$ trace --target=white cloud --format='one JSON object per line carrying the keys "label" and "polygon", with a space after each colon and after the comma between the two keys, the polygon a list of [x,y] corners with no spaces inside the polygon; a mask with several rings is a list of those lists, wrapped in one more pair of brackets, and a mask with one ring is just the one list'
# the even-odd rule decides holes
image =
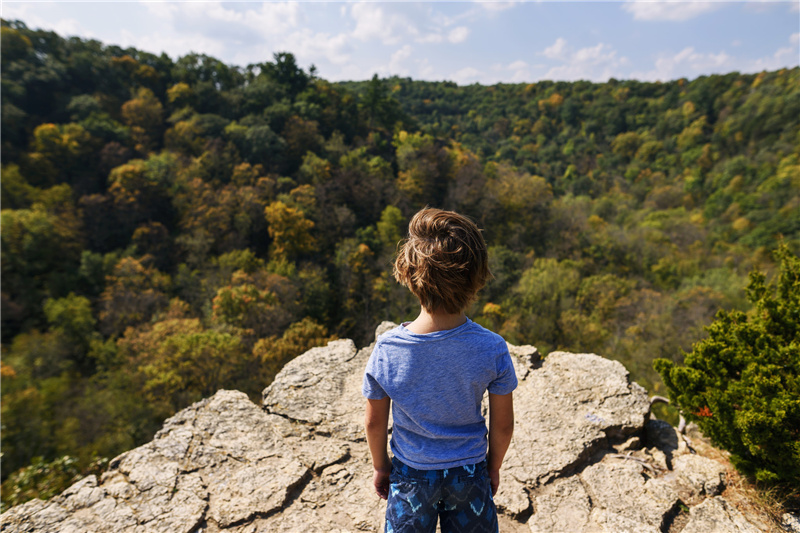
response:
{"label": "white cloud", "polygon": [[408,76],[409,70],[404,64],[407,59],[411,56],[412,51],[412,47],[407,44],[392,54],[388,68],[388,75]]}
{"label": "white cloud", "polygon": [[490,76],[482,76],[479,82],[487,84],[509,82],[513,83],[531,81],[532,77],[528,63],[522,60],[517,60],[507,64],[495,63],[490,66],[490,69],[493,74]]}
{"label": "white cloud", "polygon": [[[772,0],[747,0],[744,4],[744,9],[749,12],[756,13],[766,13],[770,11],[782,3],[787,3],[789,2],[784,2]],[[796,0],[795,2],[790,2],[793,4],[797,4]]]}
{"label": "white cloud", "polygon": [[595,81],[606,81],[609,77],[621,77],[621,68],[629,63],[626,57],[618,57],[616,50],[608,44],[600,43],[591,47],[585,47],[573,52],[566,39],[559,37],[553,44],[545,48],[539,55],[560,63],[552,67],[540,78],[564,81],[571,81],[583,79]]}
{"label": "white cloud", "polygon": [[623,4],[622,9],[633,14],[635,20],[640,20],[651,21],[655,20],[662,21],[684,21],[717,9],[722,5],[720,2],[696,1],[689,2],[685,1],[675,1],[671,0],[661,1],[634,0]]}
{"label": "white cloud", "polygon": [[300,64],[311,63],[317,63],[324,59],[336,65],[341,65],[350,60],[350,48],[349,39],[346,34],[331,35],[327,33],[316,33],[308,28],[304,28],[290,34],[281,42],[281,49],[288,50],[295,54]]}
{"label": "white cloud", "polygon": [[517,83],[528,82],[532,81],[532,76],[530,70],[526,69],[520,69],[513,72],[509,81],[513,83]]}
{"label": "white cloud", "polygon": [[406,17],[398,13],[389,13],[383,8],[391,5],[387,4],[378,5],[364,2],[353,4],[350,11],[351,15],[356,22],[356,26],[352,33],[353,37],[362,41],[378,40],[385,44],[399,44],[404,33],[419,34],[416,29]]}
{"label": "white cloud", "polygon": [[504,11],[511,8],[515,6],[519,2],[511,1],[484,1],[477,4],[481,5],[486,11],[495,12]]}
{"label": "white cloud", "polygon": [[2,6],[2,15],[4,19],[9,20],[15,19],[24,21],[28,27],[44,29],[52,31],[62,36],[80,36],[86,38],[93,38],[97,36],[94,33],[85,29],[75,18],[63,18],[53,22],[45,18],[40,16],[31,10],[33,8],[30,4],[18,3],[4,3]]}
{"label": "white cloud", "polygon": [[550,58],[559,57],[564,63],[550,68],[542,78],[563,81],[587,80],[598,81],[605,81],[611,77],[622,77],[622,68],[630,63],[626,57],[618,57],[615,49],[609,45],[600,43],[592,47],[586,47],[570,53],[564,43],[559,51],[558,56],[551,54]]}
{"label": "white cloud", "polygon": [[215,1],[202,3],[194,2],[173,3],[159,2],[143,2],[144,7],[154,22],[146,27],[146,35],[136,35],[134,43],[132,33],[130,45],[156,52],[165,51],[174,58],[190,51],[202,52],[241,65],[269,60],[274,51],[292,51],[299,57],[311,50],[323,48],[319,43],[327,34],[315,35],[305,30],[298,30],[306,39],[299,39],[296,34],[300,21],[300,13],[297,3],[234,4]]}
{"label": "white cloud", "polygon": [[702,73],[706,74],[717,73],[734,69],[734,59],[723,51],[716,53],[702,53],[695,51],[694,47],[687,47],[673,55],[663,55],[656,60],[652,70],[644,72],[635,72],[630,75],[637,79],[648,81],[665,81],[682,77],[690,77]]}
{"label": "white cloud", "polygon": [[558,37],[554,44],[546,48],[542,54],[546,57],[553,59],[562,59],[565,57],[566,41],[564,38]]}
{"label": "white cloud", "polygon": [[693,47],[687,47],[672,55],[666,54],[657,58],[652,69],[648,71],[636,71],[629,73],[627,77],[648,81],[665,81],[683,77],[692,78],[700,75],[719,74],[734,71],[746,73],[751,73],[797,66],[800,62],[797,46],[800,42],[800,33],[794,33],[789,36],[788,41],[792,46],[780,47],[774,53],[755,59],[732,56],[723,50],[717,53],[705,53],[696,51]]}
{"label": "white cloud", "polygon": [[334,75],[325,77],[331,81],[354,80],[367,80],[371,78],[373,74],[378,72],[379,69],[365,67],[367,68],[362,68],[354,63],[348,63],[339,70]]}
{"label": "white cloud", "polygon": [[349,12],[356,26],[350,33],[352,37],[363,42],[377,41],[385,45],[394,45],[410,42],[425,44],[437,44],[445,42],[460,43],[466,40],[471,30],[463,25],[447,30],[456,20],[441,14],[425,4],[389,3],[373,3],[363,2],[351,4]]}
{"label": "white cloud", "polygon": [[209,2],[188,2],[178,3],[156,2],[145,2],[144,5],[157,22],[172,22],[177,29],[189,29],[214,35],[214,31],[223,33],[232,29],[236,31],[245,28],[261,35],[285,34],[298,26],[299,18],[299,6],[295,3],[286,2],[282,3],[244,4],[230,4],[219,1]]}
{"label": "white cloud", "polygon": [[469,34],[469,29],[464,26],[459,26],[450,31],[448,35],[448,40],[453,44],[460,43],[466,40]]}
{"label": "white cloud", "polygon": [[435,72],[435,68],[432,66],[427,58],[423,58],[423,59],[419,61],[418,73],[419,79],[430,79]]}
{"label": "white cloud", "polygon": [[443,42],[445,38],[441,34],[437,33],[431,33],[417,38],[416,37],[415,42],[423,44],[437,44]]}
{"label": "white cloud", "polygon": [[143,4],[151,16],[156,20],[163,22],[173,20],[181,4],[164,2],[150,2]]}
{"label": "white cloud", "polygon": [[156,32],[144,35],[135,34],[125,29],[117,33],[116,43],[122,47],[132,47],[158,54],[163,51],[174,58],[191,53],[201,53],[216,57],[220,57],[225,52],[225,45],[216,39],[207,38],[199,34],[188,35],[184,34],[161,32]]}
{"label": "white cloud", "polygon": [[465,85],[479,81],[479,80],[483,73],[477,69],[473,67],[466,67],[459,70],[455,73],[451,75],[452,80],[461,85]]}
{"label": "white cloud", "polygon": [[227,23],[242,23],[244,18],[242,13],[229,9],[226,9],[221,3],[212,3],[196,4],[188,3],[187,8],[196,11],[202,6],[204,13],[200,16],[204,15],[218,22]]}
{"label": "white cloud", "polygon": [[215,25],[230,24],[232,28],[245,28],[267,40],[277,35],[284,35],[299,27],[299,16],[298,3],[265,3],[255,8],[251,8],[252,4],[244,4],[249,7],[242,11],[226,7],[230,5],[238,7],[238,4],[227,4],[219,3],[210,5],[205,3],[186,3],[181,6],[193,6],[200,9],[196,17],[203,20],[203,24]]}
{"label": "white cloud", "polygon": [[63,36],[74,35],[80,35],[91,36],[93,32],[86,31],[78,21],[72,18],[65,19],[61,19],[54,24],[52,30]]}
{"label": "white cloud", "polygon": [[[345,33],[334,33],[312,29],[304,24],[302,6],[292,2],[258,4],[252,3],[236,4],[218,1],[200,3],[196,2],[172,3],[148,2],[143,4],[155,21],[160,24],[160,28],[151,30],[152,34],[138,37],[138,43],[129,43],[150,50],[159,45],[174,58],[192,51],[202,52],[239,65],[271,60],[273,52],[288,51],[295,55],[301,67],[306,67],[312,63],[323,66],[342,65],[351,60],[352,37]],[[341,10],[333,11],[333,16],[342,16]]]}
{"label": "white cloud", "polygon": [[797,66],[800,61],[796,45],[795,47],[788,47],[780,48],[772,55],[756,59],[739,70],[746,72],[758,72],[764,70],[776,70],[787,67],[792,67]]}
{"label": "white cloud", "polygon": [[405,45],[395,52],[392,56],[392,61],[401,60],[406,59],[411,56],[412,48],[410,45]]}

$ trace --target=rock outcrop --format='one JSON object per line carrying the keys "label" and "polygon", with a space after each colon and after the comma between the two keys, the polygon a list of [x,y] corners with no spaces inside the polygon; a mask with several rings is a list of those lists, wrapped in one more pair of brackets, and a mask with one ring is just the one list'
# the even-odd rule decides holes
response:
{"label": "rock outcrop", "polygon": [[[307,352],[286,365],[263,394],[263,406],[255,405],[241,392],[222,391],[171,416],[151,442],[115,458],[101,477],[89,476],[47,502],[35,500],[11,509],[0,517],[0,531],[168,533],[381,531],[385,506],[371,488],[372,471],[362,426],[364,401],[360,393],[362,374],[372,347],[357,350],[351,340],[340,340]],[[515,396],[516,431],[503,470],[496,502],[501,512],[501,531],[552,532],[654,532],[761,531],[719,495],[724,487],[724,468],[717,462],[694,454],[671,425],[649,418],[649,401],[643,388],[632,382],[622,364],[591,354],[552,353],[542,362],[535,348],[510,346],[520,384]],[[377,334],[394,325],[383,323]]]}

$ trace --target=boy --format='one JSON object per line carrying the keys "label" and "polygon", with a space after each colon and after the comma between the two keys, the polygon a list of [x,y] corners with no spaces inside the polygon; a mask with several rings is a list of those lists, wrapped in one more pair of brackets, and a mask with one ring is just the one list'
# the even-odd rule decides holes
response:
{"label": "boy", "polygon": [[[387,501],[386,532],[434,532],[439,518],[442,532],[498,532],[497,514],[493,499],[499,484],[499,470],[514,431],[512,392],[518,384],[505,340],[468,319],[464,311],[490,276],[485,242],[476,224],[457,213],[428,208],[418,211],[409,224],[409,236],[400,248],[394,266],[394,277],[419,299],[421,306],[419,317],[380,336],[367,365],[361,392],[367,398],[366,431],[374,469],[374,484],[377,494]],[[487,457],[487,431],[480,400],[488,389],[490,414]],[[394,458],[390,460],[387,451],[387,429],[390,405],[393,417],[391,448]]]}

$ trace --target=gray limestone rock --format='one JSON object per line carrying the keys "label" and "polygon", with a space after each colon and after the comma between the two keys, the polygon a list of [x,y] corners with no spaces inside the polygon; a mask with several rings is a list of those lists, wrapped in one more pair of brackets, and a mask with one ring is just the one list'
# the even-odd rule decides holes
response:
{"label": "gray limestone rock", "polygon": [[784,513],[782,516],[782,527],[787,531],[794,533],[800,533],[800,515],[796,514],[788,513]]}
{"label": "gray limestone rock", "polygon": [[634,435],[624,442],[613,446],[616,451],[621,452],[630,452],[641,449],[641,439],[638,435]]}
{"label": "gray limestone rock", "polygon": [[688,454],[677,457],[673,462],[673,468],[678,474],[678,478],[690,489],[692,497],[703,496],[715,496],[721,493],[725,486],[726,471],[723,465],[718,462],[708,458],[696,455]]}
{"label": "gray limestone rock", "polygon": [[662,420],[653,419],[648,421],[645,427],[645,441],[647,447],[660,449],[665,454],[670,468],[673,458],[690,452],[683,435],[680,434],[677,429],[666,422]]}
{"label": "gray limestone rock", "polygon": [[324,347],[314,348],[291,361],[279,372],[272,384],[263,391],[263,406],[269,412],[311,425],[316,433],[336,436],[345,440],[357,441],[364,439],[363,424],[363,399],[360,392],[362,375],[371,349],[358,351],[351,340],[337,340]]}
{"label": "gray limestone rock", "polygon": [[536,347],[528,345],[517,346],[508,344],[508,348],[512,358],[518,380],[523,380],[527,377],[531,370],[540,366],[542,361],[540,353]]}
{"label": "gray limestone rock", "polygon": [[281,512],[253,522],[254,529],[241,529],[245,531],[295,532],[300,531],[326,532],[331,531],[382,531],[385,512],[385,502],[376,496],[372,487],[372,470],[366,443],[353,444],[352,457],[345,463],[339,463],[326,467],[307,484],[302,492],[290,505]]}
{"label": "gray limestone rock", "polygon": [[[0,532],[236,533],[382,531],[386,504],[373,493],[371,461],[363,430],[362,374],[372,347],[357,350],[351,340],[341,340],[309,351],[287,364],[263,394],[263,409],[251,402],[244,393],[224,390],[183,410],[167,420],[151,442],[116,457],[100,479],[90,475],[47,502],[32,500],[0,515]],[[643,388],[631,382],[623,365],[592,354],[553,353],[543,360],[534,346],[509,346],[520,383],[515,395],[515,434],[501,474],[501,484],[496,499],[503,531],[513,533],[525,530],[535,533],[654,531],[666,530],[680,500],[693,506],[685,533],[720,531],[748,533],[755,527],[718,496],[707,500],[724,488],[719,464],[690,454],[672,427],[661,421],[647,421],[650,405]],[[396,325],[387,321],[379,326],[376,336]]]}
{"label": "gray limestone rock", "polygon": [[555,352],[546,357],[540,368],[531,368],[528,377],[522,380],[515,394],[515,434],[504,465],[504,472],[526,485],[534,486],[572,472],[599,450],[614,442],[622,442],[635,433],[643,429],[649,410],[649,402],[645,390],[637,384],[629,382],[629,374],[621,364],[592,354],[577,354]]}
{"label": "gray limestone rock", "polygon": [[595,530],[636,533],[641,532],[661,532],[665,518],[678,503],[677,493],[670,484],[659,478],[649,478],[643,466],[637,462],[618,459],[609,459],[586,468],[580,476],[592,502],[592,510],[589,523],[594,525]]}
{"label": "gray limestone rock", "polygon": [[277,461],[264,461],[249,468],[243,468],[233,464],[223,466],[215,471],[208,479],[209,508],[208,517],[222,527],[252,520],[255,516],[266,515],[281,508],[286,501],[289,492],[303,480],[308,470],[294,458],[286,457]]}
{"label": "gray limestone rock", "polygon": [[376,339],[385,333],[398,326],[399,325],[395,323],[390,321],[383,321],[377,327],[375,333],[375,339]]}
{"label": "gray limestone rock", "polygon": [[514,478],[510,476],[504,476],[494,500],[498,509],[512,517],[522,517],[526,515],[531,508],[531,503],[525,486]]}
{"label": "gray limestone rock", "polygon": [[272,429],[274,415],[269,415],[255,405],[240,391],[220,391],[212,397],[190,406],[169,419],[151,442],[115,458],[99,483],[95,476],[89,476],[46,503],[34,501],[3,514],[0,527],[1,531],[149,532],[193,532],[205,520],[224,527],[276,511],[285,504],[288,493],[309,475],[309,470],[286,448],[279,433]]}
{"label": "gray limestone rock", "polygon": [[596,530],[594,525],[590,524],[590,516],[592,509],[592,503],[579,475],[566,478],[557,480],[541,489],[534,499],[535,512],[528,521],[531,533],[547,533],[560,531],[578,533],[591,533]]}
{"label": "gray limestone rock", "polygon": [[757,533],[762,530],[746,520],[742,514],[729,503],[719,496],[708,499],[691,509],[689,521],[681,533]]}

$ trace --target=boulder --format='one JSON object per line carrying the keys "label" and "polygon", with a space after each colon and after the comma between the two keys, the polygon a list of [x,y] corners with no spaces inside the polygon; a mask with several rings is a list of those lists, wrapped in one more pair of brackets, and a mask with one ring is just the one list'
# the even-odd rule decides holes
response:
{"label": "boulder", "polygon": [[645,390],[637,384],[629,382],[628,373],[622,364],[591,354],[578,354],[555,352],[548,356],[539,368],[528,362],[527,376],[521,380],[515,395],[515,433],[502,472],[526,485],[534,487],[573,472],[588,461],[596,452],[618,442],[624,442],[627,438],[643,429],[649,412],[649,401]]}
{"label": "boulder", "polygon": [[264,390],[262,404],[267,411],[311,426],[316,434],[335,435],[350,440],[360,440],[364,439],[363,424],[363,402],[360,392],[362,373],[371,350],[358,351],[352,340],[337,340],[324,347],[314,348],[286,364],[269,387]]}

